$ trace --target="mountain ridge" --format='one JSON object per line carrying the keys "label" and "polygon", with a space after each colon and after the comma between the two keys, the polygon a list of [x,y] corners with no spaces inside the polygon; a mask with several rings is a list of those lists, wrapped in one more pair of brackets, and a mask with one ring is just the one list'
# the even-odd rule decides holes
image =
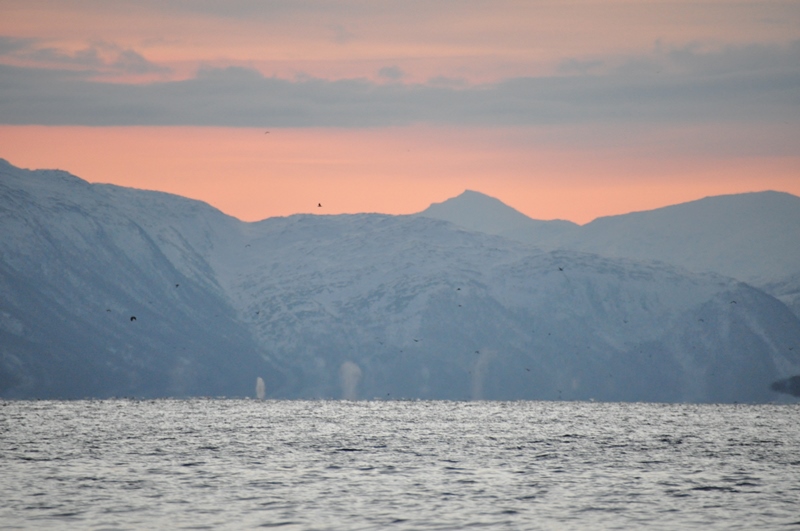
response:
{"label": "mountain ridge", "polygon": [[[543,231],[541,226],[519,221],[513,230],[498,230],[491,224],[482,224],[479,214],[467,229],[496,234],[546,249],[563,248],[595,253],[605,256],[660,261],[673,264],[695,272],[714,271],[750,283],[779,297],[791,307],[800,309],[800,295],[786,288],[800,273],[800,198],[786,192],[764,191],[714,196],[660,208],[598,218],[584,225],[574,225],[565,230],[548,225],[553,230]],[[434,210],[427,209],[419,214],[448,220],[457,224],[466,211],[457,216],[444,209]],[[454,210],[460,207],[456,197],[449,201]],[[530,220],[540,224],[552,224],[553,222]],[[498,205],[494,205],[491,212],[499,211]]]}
{"label": "mountain ridge", "polygon": [[368,214],[332,216],[298,215],[245,224],[204,203],[180,197],[69,180],[50,173],[0,168],[0,396],[19,398],[67,398],[119,396],[252,396],[257,377],[264,379],[268,398],[339,398],[537,399],[759,402],[794,399],[775,393],[770,384],[800,373],[800,322],[782,302],[749,285],[714,273],[696,274],[671,265],[565,249],[548,251],[498,235],[484,234],[429,217]]}
{"label": "mountain ridge", "polygon": [[477,191],[465,190],[462,194],[439,203],[434,203],[415,215],[445,220],[468,229],[525,241],[519,237],[532,233],[537,235],[533,242],[540,245],[544,242],[560,238],[578,227],[574,222],[563,220],[535,220],[507,205],[498,199]]}

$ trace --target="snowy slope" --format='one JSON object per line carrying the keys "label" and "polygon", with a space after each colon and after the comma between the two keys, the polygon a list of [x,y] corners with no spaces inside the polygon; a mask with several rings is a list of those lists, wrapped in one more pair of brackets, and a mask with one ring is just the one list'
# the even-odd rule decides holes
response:
{"label": "snowy slope", "polygon": [[565,251],[541,252],[505,239],[456,229],[446,222],[413,216],[360,215],[356,216],[296,216],[266,220],[254,225],[242,250],[258,258],[239,259],[223,280],[276,366],[298,361],[293,379],[281,390],[288,396],[338,396],[343,385],[339,370],[346,365],[359,368],[358,397],[514,398],[693,401],[760,401],[775,398],[768,386],[774,380],[797,371],[800,324],[784,305],[763,293],[737,281],[715,275],[695,275],[668,266],[602,258],[591,254]]}
{"label": "snowy slope", "polygon": [[796,315],[800,316],[800,272],[795,274],[781,280],[770,282],[760,287],[761,289],[780,300],[790,308]]}
{"label": "snowy slope", "polygon": [[[780,298],[800,315],[800,296],[797,292],[797,279],[800,275],[800,198],[789,194],[776,192],[760,192],[712,197],[649,211],[599,218],[584,226],[561,226],[558,221],[548,222],[521,219],[522,214],[493,199],[464,201],[464,194],[426,209],[420,215],[448,220],[470,229],[492,234],[498,234],[547,249],[570,249],[596,253],[605,256],[665,262],[697,272],[715,272],[750,283]],[[513,218],[514,230],[508,229],[509,222],[499,231],[497,222],[491,220]]]}
{"label": "snowy slope", "polygon": [[206,260],[217,230],[238,222],[201,203],[163,194],[90,184],[63,172],[32,172],[16,169],[3,162],[0,166],[0,369],[0,394],[23,397],[141,396],[242,394],[251,391],[253,375],[265,365],[248,330],[235,320],[235,315]]}
{"label": "snowy slope", "polygon": [[769,389],[772,382],[800,373],[800,322],[779,300],[736,280],[713,274],[697,274],[663,264],[603,257],[578,251],[545,251],[505,238],[462,229],[451,223],[422,216],[294,216],[244,224],[202,203],[170,195],[88,183],[62,172],[30,172],[2,164],[0,176],[0,396],[96,396],[253,395],[256,377],[264,377],[267,397],[569,399],[689,401],[744,401],[795,400]]}
{"label": "snowy slope", "polygon": [[582,227],[580,231],[564,242],[566,246],[607,255],[665,261],[697,271],[713,271],[759,285],[800,273],[800,198],[786,193],[772,192],[760,192],[711,197],[700,200],[650,211],[600,218]]}

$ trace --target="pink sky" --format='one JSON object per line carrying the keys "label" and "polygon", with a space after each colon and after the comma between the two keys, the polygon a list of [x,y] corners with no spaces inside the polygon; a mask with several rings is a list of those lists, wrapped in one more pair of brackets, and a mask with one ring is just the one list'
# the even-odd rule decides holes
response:
{"label": "pink sky", "polygon": [[439,2],[270,2],[138,2],[5,0],[0,7],[0,156],[19,167],[64,169],[90,181],[161,190],[201,199],[244,220],[302,212],[359,212],[412,213],[471,188],[493,196],[536,219],[562,218],[584,223],[598,216],[659,207],[711,195],[771,189],[800,194],[800,110],[796,102],[800,72],[800,3],[775,1],[689,1]]}
{"label": "pink sky", "polygon": [[331,214],[365,212],[411,214],[469,189],[482,191],[536,219],[568,219],[582,224],[600,216],[660,207],[712,195],[774,189],[800,195],[800,158],[719,154],[715,156],[672,153],[635,145],[624,151],[614,146],[564,146],[547,142],[549,131],[502,129],[407,127],[372,130],[350,129],[278,129],[266,134],[264,129],[191,127],[78,127],[0,126],[0,142],[10,163],[24,167],[63,168],[87,180],[169,192],[205,201],[230,214],[247,221],[304,212]]}

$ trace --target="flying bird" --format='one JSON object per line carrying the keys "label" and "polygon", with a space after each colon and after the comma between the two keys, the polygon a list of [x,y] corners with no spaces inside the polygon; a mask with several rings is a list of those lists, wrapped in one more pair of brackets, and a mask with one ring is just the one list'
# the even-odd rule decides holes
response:
{"label": "flying bird", "polygon": [[318,208],[322,207],[321,203],[318,203]]}
{"label": "flying bird", "polygon": [[135,316],[131,316],[130,319],[131,323],[132,322],[137,320]]}

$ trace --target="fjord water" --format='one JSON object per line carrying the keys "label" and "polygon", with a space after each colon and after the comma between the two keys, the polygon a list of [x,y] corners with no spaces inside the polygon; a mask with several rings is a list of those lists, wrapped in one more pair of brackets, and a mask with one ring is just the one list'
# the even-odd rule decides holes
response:
{"label": "fjord water", "polygon": [[194,399],[190,400],[0,401],[0,527],[11,529],[140,529],[151,528],[233,529],[280,526],[285,529],[461,529],[469,527],[544,529],[625,529],[636,528],[781,529],[800,528],[800,405],[706,405],[572,402],[301,401]]}

